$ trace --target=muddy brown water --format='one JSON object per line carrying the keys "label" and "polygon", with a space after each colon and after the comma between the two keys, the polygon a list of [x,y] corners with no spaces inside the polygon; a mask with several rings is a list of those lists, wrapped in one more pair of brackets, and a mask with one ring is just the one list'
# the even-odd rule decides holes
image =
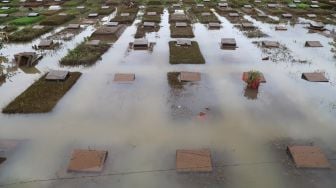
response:
{"label": "muddy brown water", "polygon": [[[294,58],[310,61],[306,64],[291,62],[279,57],[279,62],[262,61],[263,51],[252,41],[261,41],[266,38],[248,39],[224,17],[219,17],[223,26],[220,30],[209,30],[202,24],[193,24],[195,39],[199,44],[206,61],[206,65],[170,65],[168,43],[171,40],[168,21],[168,13],[166,9],[161,22],[162,27],[158,33],[147,34],[147,39],[155,44],[153,52],[128,50],[129,43],[133,42],[139,18],[130,26],[96,65],[89,67],[60,67],[58,62],[66,53],[94,31],[94,26],[89,26],[72,40],[63,42],[61,48],[54,52],[48,52],[36,67],[37,71],[26,73],[19,68],[16,75],[12,77],[0,87],[0,106],[4,107],[43,74],[51,69],[79,70],[84,73],[78,82],[59,102],[52,112],[45,114],[23,115],[8,115],[0,114],[0,138],[20,140],[23,142],[13,151],[2,151],[8,159],[0,167],[0,187],[50,188],[85,187],[204,187],[260,188],[265,187],[279,188],[288,187],[333,187],[336,176],[335,168],[325,172],[314,171],[307,176],[305,172],[295,169],[290,164],[282,161],[287,159],[283,147],[278,148],[271,143],[278,142],[282,144],[288,139],[312,142],[322,147],[330,159],[336,158],[333,152],[336,148],[335,128],[336,112],[335,84],[336,79],[335,62],[329,43],[331,39],[318,34],[309,34],[307,29],[302,25],[288,26],[288,31],[282,32],[275,31],[274,25],[262,23],[246,17],[269,36],[266,40],[275,40],[286,46]],[[175,149],[192,149],[211,148],[215,172],[208,174],[179,174],[175,172]],[[66,172],[71,151],[76,148],[105,149],[110,153],[102,174],[75,174]],[[188,85],[182,95],[172,95],[167,79],[167,73],[175,71],[197,71],[202,73],[202,81],[196,85]],[[267,83],[262,85],[257,95],[246,96],[245,86],[241,79],[242,72],[252,69],[259,70],[264,73]],[[11,58],[16,52],[33,51],[32,46],[41,40],[37,39],[27,44],[7,44],[0,54]],[[331,82],[327,83],[309,83],[300,78],[302,72],[324,70]],[[114,84],[113,77],[116,72],[136,73],[136,81],[132,84]],[[220,38],[236,38],[238,47],[235,51],[220,49]],[[181,119],[172,117],[172,105],[184,107],[190,109],[188,118]],[[303,48],[305,40],[320,40],[324,48]],[[199,112],[209,107],[209,119],[202,121],[196,118]],[[277,54],[272,53],[272,57],[277,58]],[[46,38],[50,33],[41,37]]]}

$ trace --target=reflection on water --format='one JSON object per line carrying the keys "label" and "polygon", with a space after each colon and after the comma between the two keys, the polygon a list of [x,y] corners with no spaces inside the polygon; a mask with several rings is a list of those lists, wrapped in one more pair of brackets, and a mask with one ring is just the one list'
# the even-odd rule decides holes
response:
{"label": "reflection on water", "polygon": [[[170,65],[168,43],[171,40],[168,21],[168,11],[162,15],[161,28],[157,33],[148,33],[146,38],[156,44],[152,52],[144,51],[131,51],[125,56],[129,43],[133,42],[138,20],[132,25],[128,26],[122,35],[96,65],[89,68],[81,67],[69,68],[60,66],[58,61],[77,45],[94,32],[95,26],[89,26],[69,41],[64,41],[60,49],[54,53],[47,53],[35,68],[40,72],[28,75],[21,68],[14,71],[18,73],[0,87],[0,106],[4,107],[43,74],[51,69],[60,69],[77,70],[84,73],[77,83],[60,101],[51,113],[30,115],[8,115],[0,114],[0,139],[25,140],[24,144],[9,153],[7,161],[0,166],[0,185],[15,183],[11,187],[57,188],[76,187],[181,187],[229,187],[236,188],[247,187],[251,188],[270,187],[274,188],[293,187],[332,187],[336,176],[334,169],[327,173],[318,171],[308,177],[301,171],[286,166],[282,161],[287,159],[284,150],[269,144],[280,140],[289,139],[311,141],[317,138],[321,141],[314,143],[324,148],[331,160],[335,156],[331,150],[336,147],[335,128],[335,111],[330,111],[329,104],[335,101],[335,85],[328,83],[312,83],[301,80],[301,73],[318,69],[326,71],[332,83],[336,80],[335,60],[330,50],[330,39],[318,34],[311,34],[301,25],[287,26],[288,30],[284,32],[276,32],[273,25],[250,20],[269,36],[267,40],[278,41],[289,49],[284,56],[310,61],[312,63],[281,63],[287,59],[277,58],[278,63],[262,61],[263,51],[223,17],[219,17],[223,27],[219,30],[208,30],[206,26],[197,23],[193,25],[196,40],[206,61],[206,65]],[[86,174],[68,174],[66,170],[71,153],[76,148],[108,149],[109,155],[103,174],[97,177],[82,177]],[[208,174],[181,174],[174,172],[176,149],[192,149],[210,148],[215,172]],[[252,98],[248,91],[241,89],[246,86],[241,80],[241,73],[248,70],[260,70],[267,78],[267,84],[262,85],[254,100],[247,100],[245,96]],[[183,90],[175,91],[168,85],[167,72],[192,71],[202,73],[202,79],[199,83],[185,85]],[[32,50],[31,46],[39,44],[39,38],[28,44],[6,44],[1,52],[5,57],[12,58],[15,53]],[[136,81],[132,84],[117,84],[113,82],[114,73],[135,73]],[[238,48],[234,51],[224,51],[219,48],[220,38],[236,38]],[[319,40],[326,47],[317,49],[303,48],[305,40]],[[198,121],[199,112],[204,112],[211,121]],[[176,121],[175,117],[183,113],[187,114],[182,121]],[[40,38],[45,38],[54,33],[48,33]],[[310,182],[313,176],[314,183],[303,183]],[[22,184],[16,182],[22,181],[28,181]]]}

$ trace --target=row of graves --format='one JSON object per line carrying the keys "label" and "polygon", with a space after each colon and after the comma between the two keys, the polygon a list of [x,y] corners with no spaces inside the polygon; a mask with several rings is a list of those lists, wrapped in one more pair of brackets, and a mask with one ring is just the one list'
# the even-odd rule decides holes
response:
{"label": "row of graves", "polygon": [[[334,164],[332,159],[333,155],[330,149],[324,148],[318,144],[313,145],[299,142],[289,142],[280,146],[274,145],[271,149],[274,153],[278,153],[278,161],[273,164],[281,166],[286,170],[286,174],[297,179],[293,181],[305,185],[311,183],[310,178],[314,179],[314,184],[322,185],[326,185],[330,184],[335,176]],[[179,176],[188,175],[189,177],[208,176],[216,176],[222,169],[232,165],[236,166],[241,164],[236,162],[234,163],[226,157],[229,153],[219,155],[216,150],[209,148],[180,148],[168,155],[174,159],[174,165],[168,171],[175,171]],[[109,175],[104,173],[110,164],[109,161],[113,157],[107,149],[102,148],[98,149],[75,148],[66,154],[66,167],[63,169],[66,173],[64,178],[78,177],[77,175],[96,177],[100,175]],[[21,150],[26,145],[24,140],[16,140],[2,139],[0,142],[0,167],[6,165],[7,162],[11,161],[13,156]],[[213,181],[207,181],[211,185]],[[327,181],[324,177],[329,177]],[[226,160],[224,163],[223,158]]]}

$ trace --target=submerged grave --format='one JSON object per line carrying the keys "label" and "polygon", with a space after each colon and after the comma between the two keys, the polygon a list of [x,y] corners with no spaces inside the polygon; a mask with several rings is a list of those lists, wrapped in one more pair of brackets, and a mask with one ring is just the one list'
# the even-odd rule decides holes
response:
{"label": "submerged grave", "polygon": [[176,171],[179,172],[212,172],[213,169],[212,164],[211,158],[211,154],[209,149],[201,149],[199,150],[177,150],[176,153]]}
{"label": "submerged grave", "polygon": [[17,97],[4,108],[2,112],[7,114],[24,113],[45,113],[51,111],[57,103],[71,88],[77,81],[82,74],[78,72],[70,72],[68,78],[63,81],[52,81],[46,80],[46,75],[43,76]]}
{"label": "submerged grave", "polygon": [[135,79],[135,74],[131,73],[116,73],[114,77],[114,82],[123,83],[129,83],[134,81]]}
{"label": "submerged grave", "polygon": [[38,48],[42,49],[51,48],[55,45],[55,44],[53,40],[41,40],[39,44],[38,43]]}
{"label": "submerged grave", "polygon": [[182,46],[177,44],[177,41],[170,41],[169,43],[170,57],[169,55],[170,59],[169,60],[170,64],[205,64],[205,60],[196,41],[191,41],[191,45],[189,46]]}
{"label": "submerged grave", "polygon": [[19,66],[24,66],[31,67],[37,64],[38,62],[42,57],[43,56],[39,55],[35,52],[22,52],[14,55],[14,59],[15,63]]}
{"label": "submerged grave", "polygon": [[311,73],[302,73],[302,79],[312,82],[328,82],[330,81],[326,78],[324,73],[320,72],[313,72]]}
{"label": "submerged grave", "polygon": [[323,45],[318,41],[306,41],[305,43],[305,47],[323,47]]}
{"label": "submerged grave", "polygon": [[69,164],[67,171],[70,172],[101,172],[103,169],[108,153],[107,151],[95,150],[84,150],[78,149],[73,151]]}
{"label": "submerged grave", "polygon": [[178,79],[182,82],[193,82],[200,81],[201,79],[201,74],[198,72],[191,72],[183,71],[179,73]]}
{"label": "submerged grave", "polygon": [[299,168],[329,168],[331,167],[326,157],[319,147],[315,146],[288,146],[288,151],[294,162],[296,167]]}
{"label": "submerged grave", "polygon": [[262,41],[262,46],[268,48],[279,48],[280,47],[280,43],[276,41]]}
{"label": "submerged grave", "polygon": [[221,41],[221,48],[224,49],[228,49],[233,50],[237,48],[236,40],[233,38],[222,38]]}

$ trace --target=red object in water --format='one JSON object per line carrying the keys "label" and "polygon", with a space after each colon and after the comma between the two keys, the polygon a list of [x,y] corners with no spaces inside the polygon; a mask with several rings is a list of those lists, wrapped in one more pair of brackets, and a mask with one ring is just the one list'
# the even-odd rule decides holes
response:
{"label": "red object in water", "polygon": [[256,80],[248,84],[248,87],[251,89],[258,89],[260,85],[260,79]]}

